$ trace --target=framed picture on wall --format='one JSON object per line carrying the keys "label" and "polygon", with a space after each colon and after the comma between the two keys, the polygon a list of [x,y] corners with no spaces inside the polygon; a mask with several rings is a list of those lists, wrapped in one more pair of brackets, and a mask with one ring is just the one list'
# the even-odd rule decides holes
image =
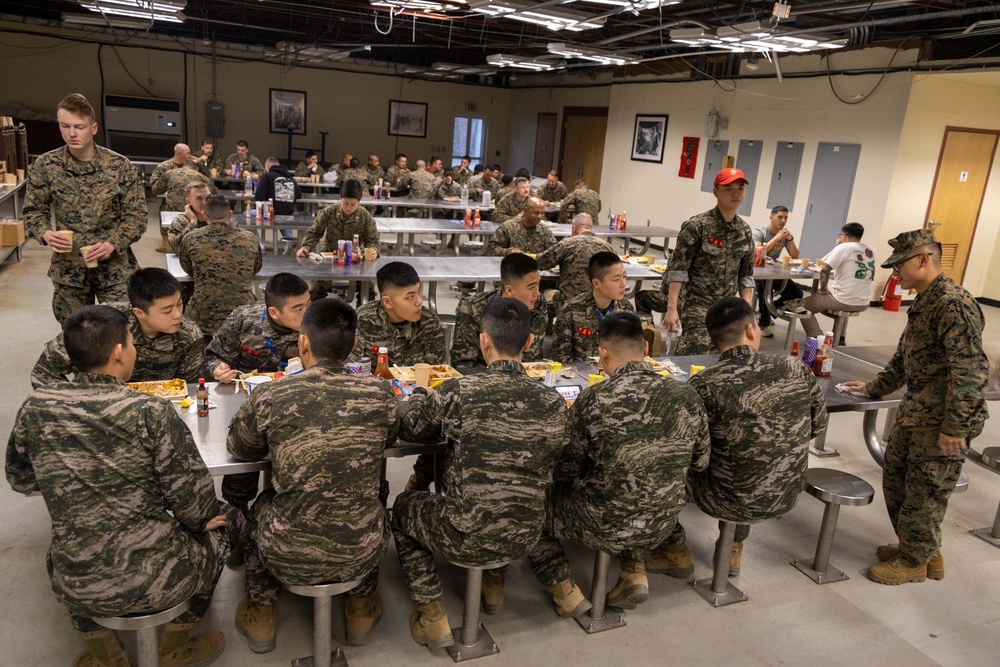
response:
{"label": "framed picture on wall", "polygon": [[631,160],[658,163],[663,163],[665,138],[668,119],[668,115],[640,115],[636,114]]}
{"label": "framed picture on wall", "polygon": [[306,135],[306,92],[271,88],[269,109],[270,133],[288,134],[290,130],[291,134]]}
{"label": "framed picture on wall", "polygon": [[427,111],[428,105],[424,103],[395,100],[389,100],[388,134],[392,136],[403,136],[425,138],[427,131]]}

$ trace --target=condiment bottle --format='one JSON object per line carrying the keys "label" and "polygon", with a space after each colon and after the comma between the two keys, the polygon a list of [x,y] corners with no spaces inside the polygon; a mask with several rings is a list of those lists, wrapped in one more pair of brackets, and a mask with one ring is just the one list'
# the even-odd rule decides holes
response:
{"label": "condiment bottle", "polygon": [[791,356],[797,358],[799,355],[799,344],[798,340],[794,340],[793,345],[791,349]]}
{"label": "condiment bottle", "polygon": [[383,346],[378,348],[377,364],[373,372],[373,376],[392,380],[393,376],[388,365],[388,348]]}
{"label": "condiment bottle", "polygon": [[475,210],[473,220],[473,228],[480,228],[481,224],[481,217],[479,208],[477,207]]}
{"label": "condiment bottle", "polygon": [[197,417],[207,417],[209,413],[209,396],[204,377],[198,379],[198,388],[196,393]]}

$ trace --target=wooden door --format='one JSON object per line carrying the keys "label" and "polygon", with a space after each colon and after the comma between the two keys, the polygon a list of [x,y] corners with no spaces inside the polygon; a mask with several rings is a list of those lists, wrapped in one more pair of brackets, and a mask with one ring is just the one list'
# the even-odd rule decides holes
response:
{"label": "wooden door", "polygon": [[943,142],[924,226],[933,230],[942,247],[942,267],[947,275],[960,284],[963,279],[1000,133],[996,131],[947,127]]}
{"label": "wooden door", "polygon": [[556,135],[557,113],[539,113],[536,128],[536,142],[532,175],[544,177],[553,168],[554,152],[554,147]]}
{"label": "wooden door", "polygon": [[574,182],[582,177],[593,191],[600,191],[605,139],[607,128],[607,107],[565,107],[564,112],[559,165],[560,178],[566,185],[568,190],[572,191]]}

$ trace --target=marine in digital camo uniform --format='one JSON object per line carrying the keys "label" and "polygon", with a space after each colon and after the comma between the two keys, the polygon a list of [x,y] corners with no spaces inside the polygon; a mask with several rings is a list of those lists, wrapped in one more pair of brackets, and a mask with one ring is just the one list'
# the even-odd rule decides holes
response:
{"label": "marine in digital camo uniform", "polygon": [[583,181],[578,181],[576,188],[563,199],[560,206],[559,223],[568,223],[577,213],[589,213],[595,224],[599,224],[599,215],[602,205],[599,194],[588,188]]}
{"label": "marine in digital camo uniform", "polygon": [[576,235],[564,238],[536,256],[536,260],[541,271],[559,266],[559,298],[557,304],[557,309],[571,299],[582,293],[592,290],[587,270],[591,257],[599,252],[614,252],[614,248],[606,241],[596,236],[590,231],[585,231]]}
{"label": "marine in digital camo uniform", "polygon": [[531,228],[526,228],[521,219],[512,219],[500,225],[490,237],[487,246],[488,255],[499,256],[507,254],[511,248],[517,248],[523,252],[539,254],[555,245],[556,241],[551,231],[547,226],[540,224]]}
{"label": "marine in digital camo uniform", "polygon": [[392,322],[381,300],[374,300],[367,303],[358,309],[357,339],[358,343],[352,358],[357,359],[364,356],[374,358],[374,348],[385,345],[389,351],[390,363],[402,366],[408,366],[417,363],[443,364],[445,360],[445,339],[444,330],[437,315],[428,308],[423,307],[419,321],[413,322],[407,321],[398,326]]}

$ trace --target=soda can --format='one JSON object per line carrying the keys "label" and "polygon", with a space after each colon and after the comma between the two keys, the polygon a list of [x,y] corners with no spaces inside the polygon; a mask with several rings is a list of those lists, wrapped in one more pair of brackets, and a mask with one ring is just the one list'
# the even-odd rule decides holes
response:
{"label": "soda can", "polygon": [[806,337],[805,348],[801,355],[802,362],[811,367],[815,359],[819,344],[818,338],[814,337]]}

